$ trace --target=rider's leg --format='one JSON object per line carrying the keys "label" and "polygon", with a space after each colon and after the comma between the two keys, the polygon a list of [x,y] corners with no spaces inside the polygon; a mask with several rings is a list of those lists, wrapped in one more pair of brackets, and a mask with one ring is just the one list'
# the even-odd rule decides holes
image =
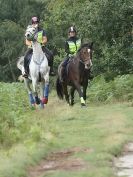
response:
{"label": "rider's leg", "polygon": [[25,54],[24,61],[24,70],[22,74],[24,77],[28,77],[28,62],[29,64],[28,56],[34,51],[30,48],[29,47]]}
{"label": "rider's leg", "polygon": [[42,49],[44,53],[45,53],[48,60],[48,63],[50,67],[50,75],[53,76],[55,75],[53,68],[53,64],[54,56],[52,52],[47,48],[44,46],[42,46]]}
{"label": "rider's leg", "polygon": [[64,81],[66,76],[66,67],[69,60],[69,57],[66,57],[64,60],[63,64],[62,62],[62,79],[60,80]]}

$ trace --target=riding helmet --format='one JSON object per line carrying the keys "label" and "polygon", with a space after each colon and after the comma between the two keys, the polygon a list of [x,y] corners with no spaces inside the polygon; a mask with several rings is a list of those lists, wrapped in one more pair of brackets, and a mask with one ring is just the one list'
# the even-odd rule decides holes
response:
{"label": "riding helmet", "polygon": [[76,28],[73,26],[72,26],[68,29],[68,33],[73,32],[77,33],[76,32]]}
{"label": "riding helmet", "polygon": [[40,21],[38,17],[34,16],[34,18],[33,16],[31,20],[32,24],[35,23],[39,23]]}

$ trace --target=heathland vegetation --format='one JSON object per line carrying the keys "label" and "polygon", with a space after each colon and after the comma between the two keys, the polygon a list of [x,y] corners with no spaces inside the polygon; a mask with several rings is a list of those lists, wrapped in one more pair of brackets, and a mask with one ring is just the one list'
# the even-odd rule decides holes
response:
{"label": "heathland vegetation", "polygon": [[[133,94],[132,90],[133,86],[133,79],[132,75],[127,75],[118,77],[108,83],[107,84],[103,76],[96,77],[91,83],[87,91],[87,106],[85,109],[81,109],[77,94],[76,103],[73,107],[69,107],[65,102],[59,101],[53,88],[49,97],[49,102],[44,110],[31,110],[28,103],[28,98],[23,83],[0,83],[0,152],[0,177],[30,177],[28,167],[37,164],[42,158],[46,159],[44,165],[49,165],[51,159],[49,159],[51,153],[56,152],[58,156],[54,153],[55,157],[54,164],[57,165],[57,168],[52,167],[45,170],[41,169],[42,173],[39,172],[40,175],[48,175],[52,177],[61,176],[82,177],[115,177],[112,165],[114,156],[117,156],[121,151],[124,143],[133,139],[132,133],[133,129],[132,127],[133,121],[133,111],[132,106]],[[63,150],[66,153],[70,151],[72,160],[70,159],[69,163],[78,163],[77,157],[84,164],[88,167],[82,169],[79,164],[80,171],[69,169],[66,163],[65,164],[66,159],[62,159],[65,166],[67,167],[58,166],[60,161],[59,159],[59,153],[62,157]],[[38,171],[33,171],[34,175],[38,173]],[[66,168],[68,171],[62,170]],[[51,163],[53,164],[53,159]]]}

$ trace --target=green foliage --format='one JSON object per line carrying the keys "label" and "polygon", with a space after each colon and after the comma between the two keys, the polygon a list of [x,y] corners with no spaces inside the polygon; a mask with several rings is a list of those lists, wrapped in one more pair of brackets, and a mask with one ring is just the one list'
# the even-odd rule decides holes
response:
{"label": "green foliage", "polygon": [[24,32],[22,28],[18,25],[15,23],[11,21],[7,21],[7,20],[5,21],[0,23],[1,27],[0,36],[0,43],[1,47],[0,52],[1,50],[0,63],[1,68],[0,73],[0,80],[3,81],[8,81],[12,80],[16,81],[17,80],[16,75],[17,71],[16,70],[16,62],[19,54],[21,54],[23,47],[23,38]]}
{"label": "green foliage", "polygon": [[63,41],[63,37],[67,38],[67,31],[68,27],[72,24],[76,26],[78,31],[78,35],[85,41],[94,41],[94,48],[95,54],[94,52],[93,59],[94,69],[95,75],[102,73],[110,73],[115,76],[121,74],[133,73],[132,67],[133,68],[132,56],[133,52],[132,45],[132,13],[133,1],[129,0],[124,3],[123,4],[123,0],[115,1],[111,0],[91,1],[83,1],[85,2],[78,1],[74,2],[66,1],[59,2],[61,1],[57,0],[53,4],[55,5],[53,9],[52,5],[52,1],[48,3],[51,5],[49,9],[50,15],[46,19],[47,26],[49,26],[48,30],[53,34],[51,40],[50,38],[50,43],[55,46],[60,48],[60,47],[64,48]]}
{"label": "green foliage", "polygon": [[16,64],[17,58],[25,53],[24,36],[24,32],[26,27],[31,20],[32,15],[33,16],[41,16],[40,12],[44,10],[45,6],[45,2],[39,2],[32,0],[24,0],[26,1],[21,0],[17,1],[18,0],[12,0],[8,1],[0,0],[1,11],[0,12],[0,27],[1,25],[0,34],[0,47],[1,45],[0,52],[0,80],[5,82],[10,81],[15,81],[17,80],[16,76],[18,76],[18,70],[16,66]]}
{"label": "green foliage", "polygon": [[[132,59],[133,51],[133,24],[132,20],[133,10],[133,1],[129,0],[125,1],[121,0],[116,1],[112,0],[83,0],[85,1],[77,0],[69,1],[61,0],[24,0],[15,1],[11,0],[3,1],[5,0],[0,0],[1,9],[0,14],[0,23],[2,27],[0,33],[0,67],[1,71],[0,76],[0,80],[9,81],[16,80],[16,75],[18,75],[18,71],[15,64],[17,57],[24,54],[24,31],[26,27],[30,22],[31,17],[36,15],[40,17],[42,26],[46,29],[48,38],[48,42],[47,46],[52,50],[56,50],[59,51],[64,49],[64,42],[68,36],[67,31],[69,26],[74,25],[76,26],[78,32],[78,36],[82,38],[84,42],[93,41],[94,43],[93,66],[95,75],[104,74],[107,78],[109,80],[112,74],[111,80],[113,77],[118,75],[129,74],[133,72],[133,63]],[[65,53],[64,56],[59,59],[55,58],[55,68],[57,68],[57,60],[61,60],[65,57]]]}
{"label": "green foliage", "polygon": [[124,75],[122,76],[117,76],[119,77],[115,78],[114,82],[115,86],[114,96],[116,99],[125,101],[125,100],[129,101],[133,101],[133,75]]}
{"label": "green foliage", "polygon": [[104,103],[115,101],[133,101],[133,91],[132,93],[133,87],[133,76],[131,75],[121,75],[123,76],[118,76],[113,80],[109,82],[106,81],[104,77],[105,76],[99,76],[94,79],[91,84],[89,90],[88,88],[89,96],[89,100],[95,102],[106,102]]}
{"label": "green foliage", "polygon": [[[17,142],[22,141],[25,139],[25,141],[29,141],[29,139],[34,142],[40,141],[44,135],[41,131],[40,124],[36,124],[36,120],[35,123],[33,118],[28,120],[26,116],[31,116],[31,111],[28,113],[29,110],[28,97],[24,88],[23,90],[24,85],[19,83],[14,83],[10,84],[4,83],[0,83],[0,96],[1,94],[0,103],[0,144],[5,147],[10,146]],[[116,77],[113,81],[107,82],[104,77],[105,76],[99,76],[97,77],[92,81],[87,93],[89,102],[100,102],[104,103],[120,101],[133,101],[133,79],[132,75],[122,75],[124,76],[120,76]],[[55,82],[53,79],[53,87],[55,87]],[[32,121],[31,126],[30,125],[30,121],[31,123]],[[56,97],[55,95],[54,93],[54,97]]]}

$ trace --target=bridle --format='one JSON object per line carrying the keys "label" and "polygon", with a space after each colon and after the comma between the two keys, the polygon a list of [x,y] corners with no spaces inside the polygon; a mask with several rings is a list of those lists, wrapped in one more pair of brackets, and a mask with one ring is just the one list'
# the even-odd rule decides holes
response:
{"label": "bridle", "polygon": [[[89,61],[88,58],[84,59],[83,57],[82,58],[80,53],[80,60],[79,61],[80,61],[80,63],[82,63],[85,66],[85,69],[90,69],[92,65],[91,57],[89,57]],[[86,47],[88,51],[88,54],[91,52],[91,49]],[[80,50],[80,52],[83,52],[81,51],[82,49]],[[88,64],[89,64],[89,67],[88,67]],[[89,63],[87,62],[90,61]],[[91,56],[91,55],[90,55]]]}
{"label": "bridle", "polygon": [[[36,37],[36,28],[32,27],[30,27],[28,28],[27,29],[25,35],[26,39],[31,41],[35,41],[36,40],[35,35]],[[32,30],[32,33],[30,29],[30,28],[34,28]]]}

